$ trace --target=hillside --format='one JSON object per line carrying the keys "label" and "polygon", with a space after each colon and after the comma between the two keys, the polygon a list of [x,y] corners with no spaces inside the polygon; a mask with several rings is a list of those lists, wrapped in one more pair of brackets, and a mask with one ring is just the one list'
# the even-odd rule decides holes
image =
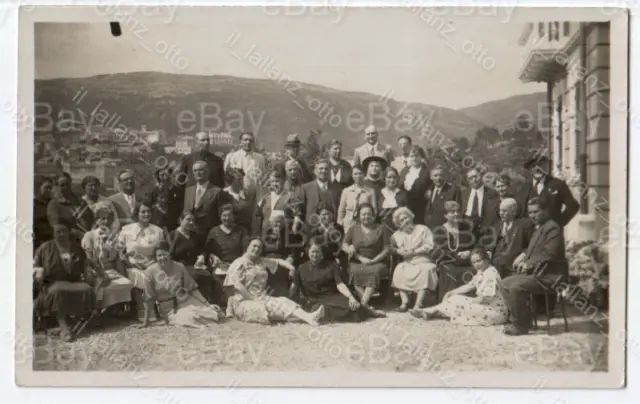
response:
{"label": "hillside", "polygon": [[[334,137],[345,143],[345,154],[363,142],[364,127],[371,122],[379,127],[382,142],[396,145],[397,137],[403,134],[417,134],[403,120],[400,112],[405,104],[388,99],[389,113],[385,114],[380,96],[368,93],[348,92],[310,84],[264,79],[250,79],[227,76],[204,76],[180,75],[152,72],[137,72],[68,79],[37,80],[35,84],[35,101],[52,104],[54,115],[64,108],[66,119],[86,120],[99,105],[96,115],[106,122],[118,119],[117,125],[133,129],[145,125],[150,129],[164,129],[169,139],[175,138],[181,129],[191,134],[203,130],[238,133],[242,130],[252,130],[257,135],[257,141],[271,151],[282,150],[287,133],[300,133],[304,139],[311,129],[322,128],[327,137],[322,142]],[[484,123],[468,116],[463,112],[431,105],[412,103],[409,108],[419,114],[432,117],[433,126],[449,138],[462,137],[472,139],[477,131]]]}
{"label": "hillside", "polygon": [[488,126],[498,129],[501,133],[506,129],[512,125],[516,118],[520,113],[529,112],[537,124],[540,113],[540,109],[546,106],[546,92],[532,93],[534,94],[519,95],[500,100],[488,102],[475,106],[458,110],[473,119],[482,122]]}

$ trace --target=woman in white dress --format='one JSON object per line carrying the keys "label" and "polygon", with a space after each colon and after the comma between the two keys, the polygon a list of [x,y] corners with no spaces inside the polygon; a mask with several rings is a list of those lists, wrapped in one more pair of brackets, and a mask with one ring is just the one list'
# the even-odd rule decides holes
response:
{"label": "woman in white dress", "polygon": [[168,244],[163,241],[155,249],[155,256],[156,262],[150,265],[145,272],[149,279],[149,285],[144,304],[145,309],[142,327],[147,327],[149,324],[150,312],[155,301],[163,301],[175,299],[175,310],[170,311],[165,320],[167,324],[198,328],[204,328],[208,324],[218,322],[224,315],[219,306],[209,304],[199,290],[196,282],[189,274],[185,266],[181,263],[171,260]]}
{"label": "woman in white dress", "polygon": [[[504,324],[508,318],[508,309],[498,288],[500,276],[496,268],[491,265],[487,252],[481,248],[475,248],[471,254],[471,263],[477,271],[476,275],[467,283],[445,294],[443,302],[436,306],[420,310],[411,310],[410,314],[415,317],[424,319],[441,318],[448,318],[452,323],[464,325],[481,326],[488,326]],[[475,297],[465,296],[471,292],[475,292]]]}
{"label": "woman in white dress", "polygon": [[410,293],[417,293],[414,309],[420,309],[428,291],[435,293],[438,284],[437,265],[428,257],[434,247],[433,234],[427,226],[412,223],[415,215],[406,207],[400,207],[393,214],[393,222],[398,230],[391,236],[391,247],[393,252],[401,256],[403,260],[395,269],[393,275],[392,286],[400,291],[401,305],[398,309],[399,312],[407,312]]}
{"label": "woman in white dress", "polygon": [[342,226],[345,232],[355,223],[357,219],[356,215],[360,206],[367,204],[376,207],[377,203],[374,190],[364,184],[364,172],[362,167],[357,165],[352,168],[352,178],[354,183],[350,186],[344,189],[341,195],[338,211],[337,223]]}

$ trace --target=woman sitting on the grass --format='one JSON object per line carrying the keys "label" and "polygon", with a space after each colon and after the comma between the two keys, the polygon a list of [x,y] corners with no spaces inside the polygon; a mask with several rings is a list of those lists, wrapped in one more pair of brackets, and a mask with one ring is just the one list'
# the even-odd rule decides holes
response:
{"label": "woman sitting on the grass", "polygon": [[399,290],[402,302],[398,312],[407,312],[409,303],[409,293],[417,293],[414,309],[420,309],[424,301],[427,291],[435,292],[438,284],[437,267],[430,257],[434,244],[433,235],[429,228],[423,225],[413,223],[414,215],[407,207],[400,207],[393,214],[393,223],[398,230],[391,236],[391,250],[403,258],[403,262],[399,263],[393,274],[392,286]]}
{"label": "woman sitting on the grass", "polygon": [[309,260],[303,264],[294,272],[291,296],[295,300],[300,294],[310,305],[312,310],[322,307],[325,309],[325,321],[359,322],[370,316],[370,312],[352,295],[349,289],[342,280],[340,268],[326,248],[324,238],[320,236],[311,239],[308,250]]}
{"label": "woman sitting on the grass", "polygon": [[[508,317],[508,311],[503,298],[498,288],[500,276],[496,268],[491,266],[487,252],[481,248],[476,248],[471,253],[471,262],[477,271],[476,275],[467,283],[451,291],[447,292],[441,304],[426,309],[409,311],[416,318],[430,319],[439,317],[449,318],[452,323],[465,325],[488,326],[504,324]],[[475,297],[464,296],[475,291]]]}
{"label": "woman sitting on the grass", "polygon": [[294,267],[285,260],[265,257],[261,257],[264,247],[263,241],[258,238],[252,238],[244,255],[234,261],[230,267],[223,286],[233,287],[235,294],[228,300],[227,316],[234,316],[241,321],[268,324],[272,321],[291,321],[300,320],[314,326],[318,325],[324,314],[324,309],[321,307],[313,313],[308,313],[301,309],[299,305],[285,297],[272,297],[267,288],[267,278],[269,272],[273,273],[281,266],[293,272]]}
{"label": "woman sitting on the grass", "polygon": [[95,211],[96,224],[93,230],[86,233],[83,238],[81,244],[86,254],[87,274],[94,280],[88,282],[94,284],[94,288],[100,308],[106,308],[114,305],[131,301],[131,290],[133,286],[133,282],[126,278],[126,274],[118,253],[117,244],[117,234],[113,233],[113,224],[115,217],[115,212],[111,205],[101,205]]}
{"label": "woman sitting on the grass", "polygon": [[165,319],[166,323],[190,327],[201,328],[212,322],[216,323],[225,315],[217,305],[210,305],[198,289],[198,285],[189,274],[184,265],[171,259],[168,244],[163,241],[155,249],[155,256],[156,262],[147,268],[146,272],[149,278],[149,287],[145,290],[144,305],[145,309],[142,327],[147,327],[149,324],[150,312],[155,302],[175,299],[177,304],[175,312],[171,310]]}
{"label": "woman sitting on the grass", "polygon": [[75,238],[70,236],[69,228],[64,224],[57,223],[53,225],[53,233],[54,239],[46,242],[39,246],[35,252],[34,261],[34,277],[36,296],[34,296],[34,308],[36,313],[43,316],[55,314],[59,323],[61,338],[65,341],[71,341],[73,336],[67,322],[69,316],[85,316],[94,312],[96,308],[96,298],[92,287],[83,280],[86,256],[82,248]]}

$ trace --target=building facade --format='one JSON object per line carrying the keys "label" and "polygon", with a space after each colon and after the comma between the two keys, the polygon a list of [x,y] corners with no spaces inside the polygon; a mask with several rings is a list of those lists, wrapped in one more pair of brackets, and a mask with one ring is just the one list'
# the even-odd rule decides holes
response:
{"label": "building facade", "polygon": [[579,213],[565,229],[565,238],[572,240],[586,240],[605,241],[608,234],[609,212],[609,143],[610,135],[609,112],[610,28],[609,23],[579,23],[560,21],[528,23],[524,29],[519,42],[522,48],[522,67],[519,79],[524,82],[543,82],[547,84],[547,105],[543,107],[541,127],[546,128],[553,173],[567,182],[581,206]]}

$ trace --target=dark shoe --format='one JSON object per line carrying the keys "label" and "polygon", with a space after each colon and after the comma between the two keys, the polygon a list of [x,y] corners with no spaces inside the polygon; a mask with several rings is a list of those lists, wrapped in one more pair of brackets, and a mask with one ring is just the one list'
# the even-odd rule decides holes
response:
{"label": "dark shoe", "polygon": [[397,312],[404,313],[408,311],[408,307],[406,306],[402,305],[396,309]]}
{"label": "dark shoe", "polygon": [[505,327],[503,331],[504,335],[515,336],[526,335],[528,334],[528,330],[523,328],[517,327],[511,324],[510,324],[506,326]]}

